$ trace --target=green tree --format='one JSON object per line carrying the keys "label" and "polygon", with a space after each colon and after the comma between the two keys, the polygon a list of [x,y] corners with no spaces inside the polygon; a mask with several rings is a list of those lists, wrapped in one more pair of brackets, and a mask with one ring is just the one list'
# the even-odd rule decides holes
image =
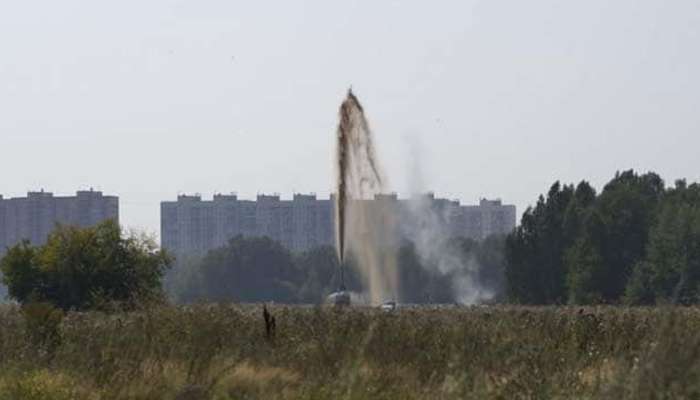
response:
{"label": "green tree", "polygon": [[631,305],[653,305],[656,301],[656,294],[651,281],[654,273],[653,269],[654,267],[645,261],[641,261],[634,266],[633,272],[628,281],[625,290],[625,294],[623,298],[624,303]]}
{"label": "green tree", "polygon": [[479,245],[476,256],[477,264],[479,267],[479,284],[497,294],[495,300],[499,301],[503,300],[503,296],[506,284],[505,279],[505,269],[506,265],[505,258],[505,235],[492,235],[483,240]]}
{"label": "green tree", "polygon": [[634,266],[644,258],[647,244],[649,240],[649,232],[655,220],[658,206],[665,193],[663,180],[656,173],[648,173],[640,176],[631,169],[617,174],[604,188],[595,205],[596,209],[600,214],[605,226],[605,239],[600,249],[605,271],[605,277],[598,282],[600,292],[606,302],[618,302],[624,293],[625,287],[632,273]]}
{"label": "green tree", "polygon": [[[452,287],[452,277],[448,274],[443,274],[438,271],[438,266],[430,264],[433,260],[421,260],[417,253],[415,245],[411,242],[407,241],[399,248],[398,257],[399,300],[404,303],[411,303],[415,304],[428,303],[453,303],[455,300]],[[454,246],[458,246],[461,244],[455,241]]]}
{"label": "green tree", "polygon": [[660,301],[687,304],[699,302],[700,296],[700,185],[694,184],[688,187],[684,181],[678,181],[674,189],[669,190],[660,207],[658,218],[649,235],[646,259],[637,265],[631,279],[626,288],[626,302],[636,304],[647,304]]}
{"label": "green tree", "polygon": [[154,242],[148,238],[134,236],[124,237],[116,222],[107,221],[94,227],[86,228],[59,226],[49,237],[45,246],[33,247],[27,241],[10,248],[0,263],[0,269],[3,273],[3,281],[8,287],[10,297],[22,303],[33,301],[49,302],[63,309],[84,309],[92,307],[99,301],[114,301],[133,306],[137,301],[162,295],[161,278],[172,260],[166,253],[158,250]]}
{"label": "green tree", "polygon": [[[298,297],[301,302],[305,303],[316,304],[324,302],[328,295],[339,288],[340,284],[339,269],[340,268],[336,250],[330,246],[323,246],[314,248],[296,255],[295,260],[296,267],[298,272],[303,275],[301,287],[299,289]],[[347,282],[351,280],[355,281],[352,271],[346,271],[345,277]],[[349,287],[355,287],[353,283]]]}
{"label": "green tree", "polygon": [[564,220],[566,212],[574,196],[574,188],[570,185],[561,186],[558,181],[551,186],[546,199],[542,195],[534,208],[528,208],[523,215],[520,226],[506,238],[506,277],[508,296],[512,301],[529,304],[563,303],[566,299],[566,271],[563,259],[564,252],[571,244],[571,239],[564,234]]}
{"label": "green tree", "polygon": [[221,248],[209,251],[198,266],[199,282],[199,299],[213,301],[257,302],[272,301],[287,303],[299,302],[298,290],[303,281],[303,276],[297,269],[291,253],[279,243],[267,237],[247,237],[239,236],[230,240],[228,244]]}
{"label": "green tree", "polygon": [[[513,301],[532,304],[557,303],[567,300],[571,303],[619,302],[635,267],[644,259],[650,230],[656,220],[659,205],[665,195],[664,183],[658,175],[651,173],[640,175],[631,170],[617,173],[597,197],[595,191],[585,180],[578,184],[575,190],[570,186],[562,186],[557,182],[551,187],[546,199],[541,195],[535,207],[527,210],[523,215],[520,226],[506,239],[506,272],[508,297]],[[644,280],[638,280],[638,286]]]}
{"label": "green tree", "polygon": [[202,287],[201,280],[202,278],[199,267],[203,256],[197,255],[192,256],[184,255],[179,255],[169,270],[168,270],[163,279],[163,286],[170,299],[177,303],[191,303],[202,297],[200,292]]}
{"label": "green tree", "polygon": [[563,235],[567,243],[572,243],[576,241],[584,225],[584,221],[590,213],[588,212],[594,204],[596,199],[596,193],[594,188],[586,181],[581,181],[576,187],[573,197],[566,209],[563,221]]}
{"label": "green tree", "polygon": [[601,254],[601,248],[605,240],[605,226],[598,212],[592,211],[586,215],[578,237],[574,243],[567,251],[565,255],[565,261],[567,273],[568,302],[572,304],[596,304],[604,301],[604,297],[601,291],[601,284],[606,278],[606,271]]}

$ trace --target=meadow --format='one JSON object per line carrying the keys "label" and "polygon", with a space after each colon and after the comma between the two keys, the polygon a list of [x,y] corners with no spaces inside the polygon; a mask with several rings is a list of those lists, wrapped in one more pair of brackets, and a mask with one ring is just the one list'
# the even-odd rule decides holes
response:
{"label": "meadow", "polygon": [[694,399],[700,397],[700,308],[558,307],[533,307],[507,306],[399,308],[392,313],[370,308],[268,306],[276,322],[276,330],[267,333],[260,305],[198,305],[189,307],[155,306],[127,313],[109,312],[63,313],[47,305],[37,304],[23,308],[10,305],[0,308],[0,399],[77,399],[443,399],[660,399]]}

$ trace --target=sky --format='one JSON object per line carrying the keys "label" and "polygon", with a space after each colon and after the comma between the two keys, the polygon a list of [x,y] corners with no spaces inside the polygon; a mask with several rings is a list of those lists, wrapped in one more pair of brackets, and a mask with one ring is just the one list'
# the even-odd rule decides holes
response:
{"label": "sky", "polygon": [[184,193],[238,193],[239,198],[254,198],[259,193],[280,193],[284,199],[298,192],[327,197],[334,185],[333,159],[338,108],[350,85],[363,104],[375,135],[379,158],[393,190],[405,195],[421,189],[471,205],[484,196],[517,205],[519,214],[555,181],[574,182],[586,179],[599,188],[619,170],[656,171],[670,184],[678,178],[700,181],[700,2],[695,0],[477,1],[168,1],[22,1],[0,0],[0,192],[9,198],[42,188],[61,196],[92,187],[120,197],[121,223],[129,228],[159,233],[159,202]]}

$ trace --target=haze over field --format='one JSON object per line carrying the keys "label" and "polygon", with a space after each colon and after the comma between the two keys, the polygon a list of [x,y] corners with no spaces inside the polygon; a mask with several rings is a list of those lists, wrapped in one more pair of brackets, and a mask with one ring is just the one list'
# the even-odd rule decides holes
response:
{"label": "haze over field", "polygon": [[[0,6],[0,147],[1,193],[13,197],[41,188],[64,194],[92,186],[120,196],[123,224],[158,231],[158,201],[174,198],[178,192],[237,192],[248,199],[258,192],[315,192],[326,197],[333,187],[333,151],[338,106],[350,84],[368,109],[383,163],[397,190],[431,189],[445,196],[475,203],[480,196],[499,197],[523,210],[551,181],[590,179],[597,188],[619,169],[653,170],[670,180],[682,177],[698,181],[697,150],[700,144],[700,52],[700,3],[695,1],[603,1],[569,2],[543,1],[359,2],[193,2],[165,1],[102,3],[68,0],[60,2],[7,2]],[[415,188],[418,174],[423,187]]]}

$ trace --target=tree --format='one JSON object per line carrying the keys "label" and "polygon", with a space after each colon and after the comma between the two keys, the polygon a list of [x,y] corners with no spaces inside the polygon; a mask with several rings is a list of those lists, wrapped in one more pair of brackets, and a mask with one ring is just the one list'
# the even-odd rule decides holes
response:
{"label": "tree", "polygon": [[202,279],[199,268],[203,256],[198,255],[179,255],[169,270],[168,270],[163,279],[163,286],[170,299],[178,303],[190,303],[195,301],[200,298],[201,280]]}
{"label": "tree", "polygon": [[[534,304],[559,303],[566,299],[571,303],[616,303],[621,300],[631,275],[646,255],[649,233],[657,218],[659,205],[666,195],[663,180],[654,173],[638,174],[631,170],[617,173],[598,196],[589,184],[583,181],[576,186],[562,186],[557,182],[551,187],[546,199],[542,195],[534,208],[530,208],[523,214],[521,225],[506,239],[506,270],[508,297],[515,302]],[[640,278],[635,282],[638,287],[649,280]]]}
{"label": "tree", "polygon": [[688,187],[684,181],[678,181],[675,189],[669,190],[660,207],[659,215],[649,235],[645,260],[635,268],[632,277],[626,288],[625,299],[629,304],[648,304],[659,301],[685,304],[696,303],[700,298],[700,185],[694,184]]}
{"label": "tree", "polygon": [[523,215],[520,226],[506,238],[506,281],[510,299],[517,302],[531,304],[563,303],[566,298],[566,271],[563,259],[564,252],[571,244],[571,238],[564,236],[564,224],[565,214],[574,196],[574,188],[570,185],[561,186],[558,181],[551,186],[546,199],[542,195],[534,208],[528,208]]}
{"label": "tree", "polygon": [[[340,283],[339,270],[340,268],[336,250],[330,246],[320,246],[322,247],[312,248],[295,256],[295,262],[297,269],[303,276],[303,282],[299,290],[298,297],[301,302],[316,304],[323,302],[329,294],[336,290],[340,287]],[[350,271],[346,271],[345,276],[346,282],[353,281],[350,287],[355,287],[355,279]]]}
{"label": "tree", "polygon": [[632,274],[633,268],[644,258],[650,230],[655,220],[658,206],[665,193],[663,180],[656,174],[651,172],[643,175],[638,175],[632,169],[618,174],[605,186],[594,207],[600,214],[605,226],[605,240],[601,249],[601,254],[606,273],[604,278],[599,281],[600,291],[606,302],[618,302],[622,297],[628,280]]}
{"label": "tree", "polygon": [[567,280],[568,302],[572,304],[595,304],[605,301],[601,289],[602,283],[606,278],[606,269],[601,254],[601,249],[605,241],[605,226],[599,214],[591,210],[585,217],[579,234],[575,242],[567,251],[565,255],[565,261],[567,272]]}
{"label": "tree", "polygon": [[25,241],[11,248],[0,263],[0,269],[3,273],[3,282],[8,286],[9,296],[22,303],[33,301],[49,302],[65,310],[72,309],[82,310],[92,307],[99,301],[114,301],[133,306],[139,300],[161,295],[161,278],[172,261],[165,252],[158,250],[153,240],[135,236],[124,237],[118,225],[113,221],[107,221],[94,227],[86,228],[59,226],[49,237],[45,246],[34,247]]}
{"label": "tree", "polygon": [[[422,260],[418,254],[414,243],[406,240],[399,249],[398,258],[399,300],[404,303],[412,303],[416,304],[425,303],[453,303],[455,300],[452,284],[452,276],[439,272],[438,266],[434,264],[435,260]],[[454,243],[456,247],[461,243]]]}
{"label": "tree", "polygon": [[653,266],[646,262],[643,261],[638,263],[634,266],[633,272],[626,286],[623,301],[629,305],[653,305],[656,301],[656,296],[652,284]]}
{"label": "tree", "polygon": [[595,189],[591,187],[589,183],[585,181],[581,181],[576,188],[572,199],[569,203],[565,212],[563,222],[563,235],[567,243],[574,243],[581,231],[584,225],[584,221],[589,214],[589,211],[595,203],[596,197]]}
{"label": "tree", "polygon": [[505,235],[492,235],[483,240],[479,245],[476,258],[479,268],[479,284],[496,294],[495,301],[503,300],[503,294],[506,286],[505,277]]}
{"label": "tree", "polygon": [[213,301],[257,302],[273,301],[287,303],[299,302],[298,289],[303,281],[303,276],[297,269],[290,252],[279,243],[267,237],[250,237],[236,236],[224,247],[212,250],[203,258],[197,268],[200,278],[199,299]]}

